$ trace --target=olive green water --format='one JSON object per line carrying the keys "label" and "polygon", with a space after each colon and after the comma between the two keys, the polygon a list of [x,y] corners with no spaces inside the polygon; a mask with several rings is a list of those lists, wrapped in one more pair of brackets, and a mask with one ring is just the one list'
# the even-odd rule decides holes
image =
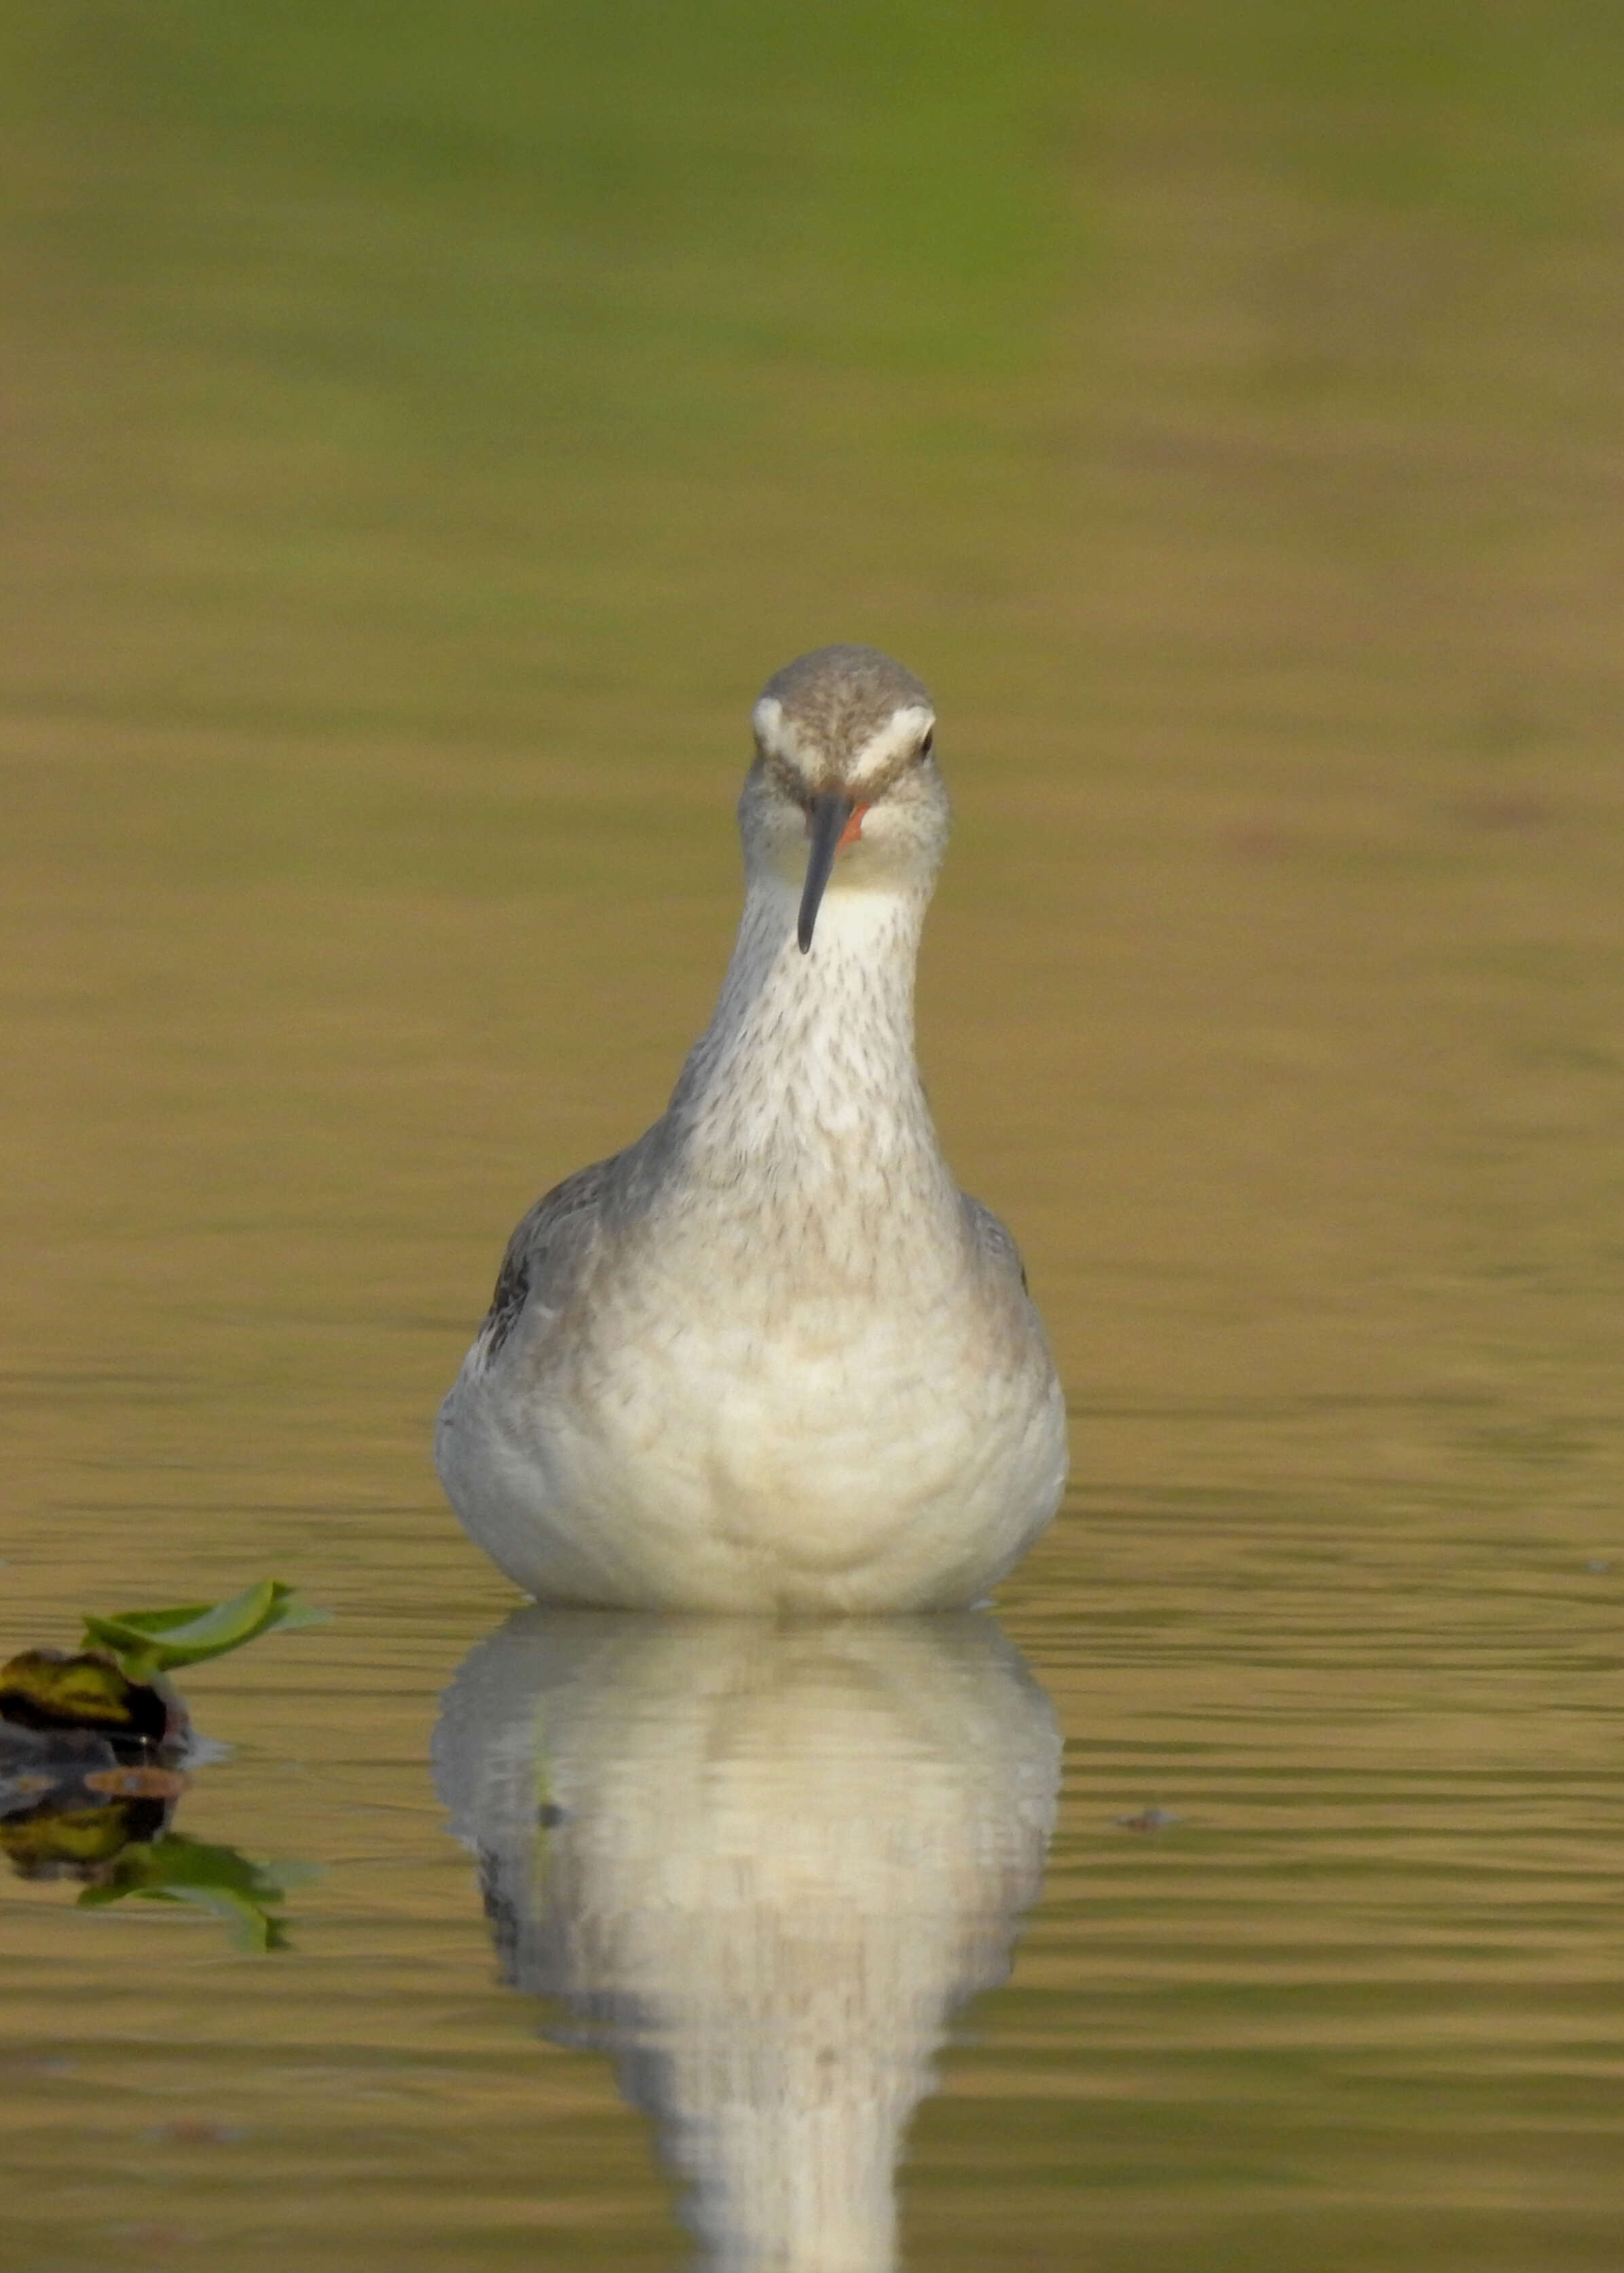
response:
{"label": "olive green water", "polygon": [[[228,2263],[251,2273],[681,2264],[680,2186],[721,2167],[703,2078],[804,2070],[801,2145],[763,2144],[756,2172],[827,2166],[914,2117],[896,2181],[906,2263],[1111,2273],[1571,2273],[1624,2260],[1624,856],[1620,650],[1624,30],[1587,7],[869,8],[119,5],[0,11],[8,504],[0,527],[5,1643],[71,1639],[76,1611],[209,1596],[275,1573],[340,1616],[196,1673],[187,1694],[233,1757],[199,1774],[176,1827],[326,1871],[289,1899],[290,1951],[237,1956],[208,1921],[139,1903],[79,1912],[68,1882],[0,1881],[0,2261],[29,2273]],[[1003,1592],[996,1632],[781,1639],[498,1629],[515,1604],[440,1503],[426,1438],[515,1218],[544,1185],[644,1125],[710,1008],[736,911],[731,806],[758,682],[792,652],[836,636],[887,646],[932,683],[959,824],[921,971],[921,1054],[955,1167],[1017,1229],[1071,1396],[1076,1479],[1056,1527]],[[882,2265],[886,2244],[803,2206],[801,2260],[749,2239],[744,2183],[718,2193],[711,2264]],[[1052,1760],[1063,1729],[1058,1820],[1006,1985],[987,1989],[1036,1881]]]}

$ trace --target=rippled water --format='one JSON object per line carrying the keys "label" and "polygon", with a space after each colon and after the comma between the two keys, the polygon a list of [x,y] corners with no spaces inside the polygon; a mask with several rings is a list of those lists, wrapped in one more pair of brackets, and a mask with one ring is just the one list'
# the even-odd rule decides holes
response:
{"label": "rippled water", "polygon": [[[679,55],[648,17],[613,71],[570,11],[523,70],[430,8],[386,55],[359,22],[252,8],[6,23],[10,405],[26,476],[5,527],[0,924],[7,1645],[71,1639],[78,1611],[213,1595],[274,1572],[339,1614],[187,1679],[200,1728],[235,1749],[196,1774],[176,1828],[324,1873],[289,1894],[288,1951],[242,1956],[210,1920],[137,1902],[81,1912],[69,1882],[0,1880],[0,2257],[29,2273],[227,2261],[250,2273],[457,2269],[884,2264],[893,2152],[902,2260],[917,2267],[1611,2273],[1624,2253],[1624,1534],[1620,1383],[1624,966],[1613,509],[1622,145],[1590,96],[1613,51],[1605,26],[1367,11],[1320,46],[1263,9],[1162,11],[1116,37],[1033,11],[895,22],[837,9],[796,54],[703,11]],[[1075,1480],[1059,1522],[984,1619],[772,1633],[526,1613],[455,1529],[428,1468],[427,1430],[522,1208],[656,1113],[720,977],[737,901],[730,810],[758,681],[798,646],[852,634],[891,645],[934,686],[959,823],[921,981],[924,1070],[955,1167],[1019,1233],[1073,1402]],[[763,146],[763,103],[790,71],[801,139]]]}

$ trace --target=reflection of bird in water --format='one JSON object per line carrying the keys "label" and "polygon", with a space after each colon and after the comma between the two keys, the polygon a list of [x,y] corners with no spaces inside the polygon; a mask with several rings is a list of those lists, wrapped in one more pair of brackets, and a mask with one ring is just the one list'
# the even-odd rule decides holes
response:
{"label": "reflection of bird in water", "polygon": [[643,1608],[849,1611],[966,1607],[981,1598],[1051,1517],[1066,1467],[1063,1398],[1012,1241],[992,1214],[958,1190],[941,1152],[914,1060],[913,989],[921,921],[949,832],[947,799],[932,754],[933,711],[921,682],[873,649],[835,646],[800,658],[771,679],[754,711],[757,751],[739,804],[746,864],[745,911],[719,1001],[660,1120],[628,1149],[568,1179],[536,1205],[511,1239],[492,1308],[440,1416],[436,1459],[462,1523],[514,1580],[544,1599]]}
{"label": "reflection of bird in water", "polygon": [[776,1626],[763,1620],[638,1617],[530,1609],[478,1646],[446,1693],[434,1746],[438,1785],[457,1834],[477,1853],[506,1980],[561,1999],[613,2056],[626,2096],[655,2119],[665,2158],[691,2183],[688,2213],[713,2273],[881,2273],[894,2262],[894,2161],[954,2006],[1004,1977],[1018,1913],[1035,1897],[1053,1813],[1060,1743],[1049,1702],[997,1627],[984,1616]]}

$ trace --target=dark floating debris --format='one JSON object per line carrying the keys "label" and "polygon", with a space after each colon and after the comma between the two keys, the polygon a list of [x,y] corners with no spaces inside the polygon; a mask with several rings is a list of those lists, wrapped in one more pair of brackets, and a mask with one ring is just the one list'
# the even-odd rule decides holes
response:
{"label": "dark floating debris", "polygon": [[0,1715],[8,1725],[42,1732],[68,1729],[96,1732],[130,1743],[162,1744],[184,1736],[186,1715],[178,1696],[149,1682],[132,1681],[110,1654],[97,1649],[73,1654],[45,1647],[23,1653],[0,1669]]}
{"label": "dark floating debris", "polygon": [[130,1896],[189,1904],[222,1920],[238,1947],[263,1951],[285,1946],[285,1929],[271,1913],[291,1886],[312,1874],[302,1865],[254,1864],[234,1849],[175,1834],[170,1822],[194,1767],[210,1756],[168,1673],[223,1654],[271,1631],[321,1624],[329,1614],[306,1607],[280,1581],[262,1581],[226,1602],[85,1618],[84,1645],[77,1653],[47,1647],[26,1650],[0,1667],[0,1849],[26,1879],[80,1881],[80,1906],[102,1906]]}
{"label": "dark floating debris", "polygon": [[1115,1827],[1141,1834],[1155,1833],[1184,1822],[1187,1819],[1180,1814],[1152,1804],[1132,1814],[1113,1818]]}

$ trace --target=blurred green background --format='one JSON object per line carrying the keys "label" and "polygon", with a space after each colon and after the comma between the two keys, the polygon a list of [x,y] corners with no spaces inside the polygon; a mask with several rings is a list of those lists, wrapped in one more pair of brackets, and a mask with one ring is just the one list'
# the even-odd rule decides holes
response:
{"label": "blurred green background", "polygon": [[1349,739],[1406,731],[1489,759],[1531,734],[1566,741],[1616,726],[1609,471],[1618,439],[1620,24],[1608,7],[1558,4],[11,4],[3,11],[9,458],[6,699],[14,710],[370,736],[410,731],[509,746],[687,739],[788,651],[855,628],[954,671],[1018,732],[1062,703],[1073,752],[1201,716],[1277,724],[1323,708]]}

